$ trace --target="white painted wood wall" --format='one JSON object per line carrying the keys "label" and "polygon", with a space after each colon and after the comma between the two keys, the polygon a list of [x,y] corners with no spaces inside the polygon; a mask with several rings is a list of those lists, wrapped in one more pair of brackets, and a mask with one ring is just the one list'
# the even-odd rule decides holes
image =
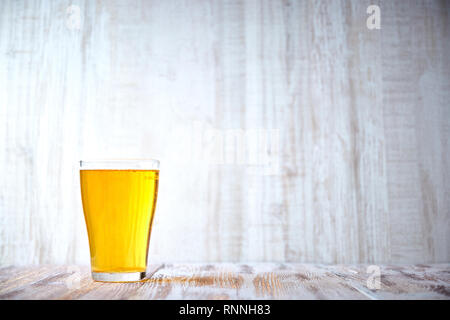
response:
{"label": "white painted wood wall", "polygon": [[[0,11],[0,264],[89,263],[88,245],[79,192],[78,160],[85,158],[159,158],[162,162],[159,198],[151,242],[150,261],[173,261],[284,261],[334,263],[375,262],[441,262],[450,260],[450,25],[450,3],[446,1],[136,1],[74,1],[1,0]],[[381,30],[368,30],[366,9],[371,3],[381,6]],[[230,136],[246,136],[239,158],[233,158],[236,147]]]}

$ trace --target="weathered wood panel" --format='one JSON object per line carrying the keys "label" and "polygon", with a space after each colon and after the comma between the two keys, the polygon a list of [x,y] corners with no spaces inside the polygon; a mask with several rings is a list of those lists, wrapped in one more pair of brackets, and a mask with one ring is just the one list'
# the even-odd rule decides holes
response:
{"label": "weathered wood panel", "polygon": [[89,268],[76,266],[14,267],[0,269],[0,299],[193,299],[197,300],[206,299],[373,299],[450,299],[450,268],[449,264],[404,266],[385,265],[380,267],[379,288],[370,287],[372,271],[368,272],[367,265],[317,265],[282,263],[277,264],[269,263],[231,264],[181,264],[153,265],[146,280],[138,283],[106,283],[94,282],[90,276]]}
{"label": "weathered wood panel", "polygon": [[[42,1],[4,0],[0,6],[0,264],[89,263],[87,239],[80,201],[77,160],[84,158],[159,158],[162,162],[159,196],[150,252],[151,262],[192,261],[263,261],[341,263],[374,262],[448,262],[450,258],[450,157],[450,82],[449,3],[445,1],[143,1]],[[381,5],[381,30],[369,30],[366,26],[368,4]]]}

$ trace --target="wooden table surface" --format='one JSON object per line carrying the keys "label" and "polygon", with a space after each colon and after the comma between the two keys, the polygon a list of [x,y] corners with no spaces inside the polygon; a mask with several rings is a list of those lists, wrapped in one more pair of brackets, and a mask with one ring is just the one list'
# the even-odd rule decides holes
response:
{"label": "wooden table surface", "polygon": [[369,289],[367,284],[377,279],[376,273],[367,269],[369,265],[333,265],[278,263],[251,263],[245,264],[217,263],[215,264],[169,264],[151,265],[148,270],[149,278],[139,283],[105,283],[95,282],[91,279],[89,267],[72,266],[0,267],[0,299],[450,299],[450,264],[400,266],[396,265],[380,265],[380,289]]}

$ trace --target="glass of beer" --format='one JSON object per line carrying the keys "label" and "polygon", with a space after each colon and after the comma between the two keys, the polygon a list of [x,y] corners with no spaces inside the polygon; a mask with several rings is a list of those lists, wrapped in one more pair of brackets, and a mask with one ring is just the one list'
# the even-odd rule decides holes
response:
{"label": "glass of beer", "polygon": [[144,279],[147,265],[148,249],[158,190],[159,170],[159,160],[105,160],[103,161],[80,161],[80,182],[83,208],[87,229],[90,249],[92,276],[94,280],[105,282],[132,282]]}

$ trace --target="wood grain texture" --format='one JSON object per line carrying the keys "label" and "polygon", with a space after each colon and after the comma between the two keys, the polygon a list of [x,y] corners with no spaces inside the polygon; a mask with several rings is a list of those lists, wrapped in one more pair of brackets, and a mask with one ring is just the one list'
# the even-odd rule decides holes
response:
{"label": "wood grain texture", "polygon": [[[88,158],[159,158],[161,162],[160,190],[149,255],[151,262],[260,261],[338,263],[431,263],[450,261],[450,128],[450,82],[449,1],[287,1],[157,1],[137,0],[85,1],[3,0],[0,5],[0,265],[57,264],[89,264],[89,250],[80,199],[77,160]],[[378,4],[381,8],[381,30],[367,30],[367,5]],[[80,25],[73,24],[71,6],[80,9]],[[237,149],[243,135],[246,139],[241,153]]]}
{"label": "wood grain texture", "polygon": [[450,299],[450,268],[449,264],[433,265],[415,265],[411,266],[387,265],[380,266],[380,289],[369,289],[367,281],[371,275],[365,265],[319,265],[284,263],[263,263],[237,264],[223,263],[221,264],[180,264],[152,265],[147,278],[140,283],[104,283],[92,281],[88,267],[72,266],[12,267],[0,269],[0,299],[155,299],[164,300],[178,299],[209,300],[218,299],[222,300],[235,299],[369,299],[373,300],[386,299]]}

